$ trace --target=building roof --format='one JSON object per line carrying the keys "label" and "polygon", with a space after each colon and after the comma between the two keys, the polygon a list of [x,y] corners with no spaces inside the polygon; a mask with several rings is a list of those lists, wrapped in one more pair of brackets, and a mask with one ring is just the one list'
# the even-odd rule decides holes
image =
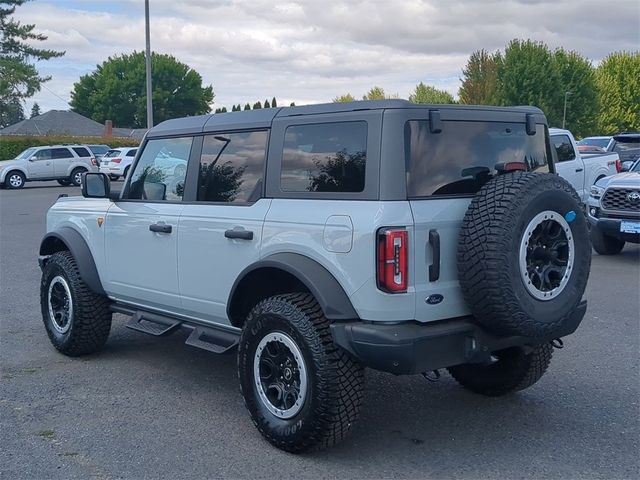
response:
{"label": "building roof", "polygon": [[[27,119],[6,127],[0,130],[0,135],[61,135],[84,136],[93,136],[102,137],[105,133],[105,126],[93,120],[72,111],[60,110],[51,110],[32,118]],[[125,137],[142,138],[145,129],[135,129],[113,128],[113,136],[120,137]]]}

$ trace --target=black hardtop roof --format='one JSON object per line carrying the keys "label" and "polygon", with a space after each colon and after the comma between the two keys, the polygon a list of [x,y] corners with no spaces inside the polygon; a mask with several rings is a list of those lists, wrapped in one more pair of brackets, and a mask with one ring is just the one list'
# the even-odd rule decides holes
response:
{"label": "black hardtop roof", "polygon": [[165,121],[152,128],[147,134],[148,138],[161,136],[218,131],[222,129],[244,129],[269,128],[274,118],[337,113],[367,110],[404,109],[472,110],[478,111],[515,112],[538,114],[544,114],[538,107],[520,106],[506,107],[451,104],[417,104],[401,99],[386,100],[342,102],[289,107],[283,107],[211,114],[173,119]]}

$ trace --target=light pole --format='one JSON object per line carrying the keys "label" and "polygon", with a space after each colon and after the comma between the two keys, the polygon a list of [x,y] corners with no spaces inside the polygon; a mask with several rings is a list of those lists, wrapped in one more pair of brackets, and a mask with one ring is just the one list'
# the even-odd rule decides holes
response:
{"label": "light pole", "polygon": [[568,91],[566,91],[564,97],[564,104],[563,115],[562,128],[565,129],[566,118],[567,102],[568,96],[572,95],[572,92]]}
{"label": "light pole", "polygon": [[146,69],[146,98],[147,120],[147,126],[149,129],[153,127],[153,116],[152,93],[151,63],[150,35],[149,16],[149,0],[145,0],[145,25],[146,47],[145,59]]}

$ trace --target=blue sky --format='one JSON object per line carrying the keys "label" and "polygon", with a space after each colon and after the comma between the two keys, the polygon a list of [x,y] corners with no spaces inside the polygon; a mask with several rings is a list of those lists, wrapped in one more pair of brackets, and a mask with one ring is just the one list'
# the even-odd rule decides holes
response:
{"label": "blue sky", "polygon": [[[543,41],[552,46],[576,50],[596,63],[613,51],[639,49],[640,2],[623,0],[608,3],[594,0],[402,0],[284,0],[150,0],[152,49],[171,54],[200,72],[206,84],[212,84],[215,92],[214,107],[257,101],[276,96],[282,105],[294,101],[298,104],[323,102],[348,92],[358,97],[377,84],[389,92],[406,98],[420,80],[456,94],[462,69],[469,55],[476,49],[498,50],[513,38],[530,38]],[[37,64],[41,73],[53,79],[25,105],[27,112],[36,100],[44,110],[66,108],[74,82],[110,56],[144,49],[144,0],[35,0],[17,8],[16,17],[23,22],[36,24],[37,30],[49,36],[46,47],[66,51],[66,56]]]}

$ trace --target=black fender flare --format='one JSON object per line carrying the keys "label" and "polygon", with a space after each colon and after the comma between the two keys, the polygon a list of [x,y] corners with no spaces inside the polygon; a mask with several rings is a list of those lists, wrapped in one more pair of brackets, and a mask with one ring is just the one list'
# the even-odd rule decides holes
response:
{"label": "black fender flare", "polygon": [[359,317],[348,296],[340,284],[330,272],[318,262],[301,254],[291,253],[277,253],[268,256],[249,266],[242,271],[232,286],[227,303],[227,315],[232,319],[230,308],[237,288],[245,277],[252,272],[264,268],[277,268],[294,276],[308,289],[318,302],[326,318],[333,321],[346,320],[357,320]]}
{"label": "black fender flare", "polygon": [[[82,279],[92,291],[100,295],[106,295],[91,252],[85,240],[80,233],[70,227],[61,227],[60,229],[47,233],[41,243],[39,252],[42,266],[46,263],[46,258],[54,253],[63,250],[69,250],[76,262]],[[63,246],[67,248],[60,248]]]}

